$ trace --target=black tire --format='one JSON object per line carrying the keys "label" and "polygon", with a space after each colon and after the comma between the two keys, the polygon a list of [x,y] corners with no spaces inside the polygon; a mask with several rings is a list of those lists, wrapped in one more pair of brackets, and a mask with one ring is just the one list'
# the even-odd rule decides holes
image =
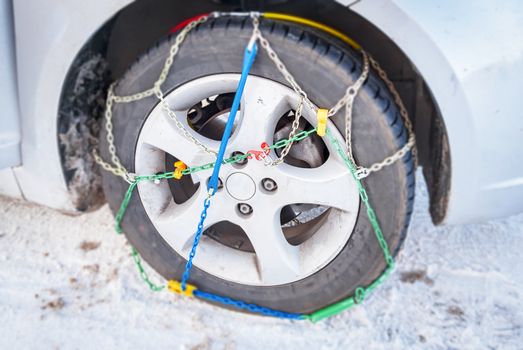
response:
{"label": "black tire", "polygon": [[[356,287],[369,284],[383,271],[386,265],[364,208],[360,207],[357,223],[348,243],[331,263],[311,276],[289,284],[270,287],[253,287],[222,280],[196,268],[192,270],[191,281],[202,290],[289,312],[309,312],[314,311],[352,295]],[[362,72],[361,55],[343,43],[312,29],[285,22],[262,20],[261,28],[264,35],[315,104],[319,106],[332,106],[343,94],[345,90]],[[241,69],[243,50],[251,35],[252,27],[249,19],[227,18],[211,19],[189,34],[173,64],[170,74],[163,86],[163,91],[169,91],[186,82],[203,76],[220,73],[239,73]],[[356,99],[354,109],[353,132],[354,154],[359,164],[368,165],[387,157],[406,143],[407,134],[397,108],[385,84],[372,72]],[[406,234],[414,198],[414,166],[412,155],[408,154],[402,160],[363,180],[391,250],[396,254]],[[123,229],[130,242],[150,265],[167,279],[180,279],[186,261],[167,244],[153,226],[141,204],[139,196],[134,194],[123,222]],[[150,111],[158,102],[154,96],[129,104],[119,104],[114,107],[113,118],[116,148],[124,166],[133,171],[135,148],[140,130]],[[158,76],[174,37],[170,37],[160,42],[141,57],[127,72],[118,84],[115,92],[119,95],[126,95],[150,88]],[[110,174],[104,173],[103,178],[105,193],[112,211],[117,212],[128,184]],[[251,73],[288,85],[264,52],[261,49]],[[106,133],[101,134],[101,152],[105,159],[110,159],[107,149]],[[336,126],[342,131],[344,126],[343,115],[333,117]]]}

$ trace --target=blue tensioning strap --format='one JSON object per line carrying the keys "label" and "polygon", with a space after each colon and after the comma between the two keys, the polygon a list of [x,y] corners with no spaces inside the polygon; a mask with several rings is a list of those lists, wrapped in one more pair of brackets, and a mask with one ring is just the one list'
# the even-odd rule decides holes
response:
{"label": "blue tensioning strap", "polygon": [[210,301],[232,306],[236,308],[246,310],[253,313],[263,314],[263,315],[281,318],[297,320],[302,320],[306,318],[305,314],[283,312],[264,307],[259,306],[254,304],[250,304],[243,301],[221,296],[214,294],[197,290],[194,291],[194,296],[203,299]]}
{"label": "blue tensioning strap", "polygon": [[181,289],[185,292],[187,283],[193,263],[194,256],[202,234],[205,220],[207,216],[207,211],[210,205],[210,197],[216,193],[218,186],[219,173],[223,160],[228,141],[229,140],[236,115],[239,108],[241,99],[248,75],[256,56],[257,50],[257,46],[255,41],[255,37],[252,37],[244,52],[242,71],[226,126],[222,138],[219,150],[212,175],[208,183],[209,196],[205,199],[203,208],[197,228],[190,254],[181,280]]}
{"label": "blue tensioning strap", "polygon": [[257,44],[251,39],[245,50],[240,80],[236,91],[231,109],[225,129],[222,138],[219,150],[212,175],[208,184],[208,189],[213,194],[216,192],[219,181],[219,172],[223,161],[226,148],[231,134],[234,121],[240,105],[241,99],[248,75],[256,56],[257,50]]}
{"label": "blue tensioning strap", "polygon": [[193,259],[196,253],[196,250],[200,240],[203,230],[203,225],[205,220],[207,216],[207,211],[210,205],[210,199],[209,197],[204,200],[204,207],[202,211],[200,216],[200,220],[197,227],[197,231],[195,235],[192,247],[190,252],[188,261],[187,261],[181,282],[181,287],[182,291],[186,291],[186,286],[190,273],[192,266]]}

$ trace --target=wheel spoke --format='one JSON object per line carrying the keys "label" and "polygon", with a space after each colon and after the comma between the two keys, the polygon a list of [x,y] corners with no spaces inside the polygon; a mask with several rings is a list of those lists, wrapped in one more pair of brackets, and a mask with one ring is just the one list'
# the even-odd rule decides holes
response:
{"label": "wheel spoke", "polygon": [[301,168],[283,164],[279,165],[276,169],[271,169],[271,172],[278,185],[278,189],[271,201],[280,208],[288,204],[301,203],[324,205],[346,211],[350,211],[354,210],[354,203],[349,202],[348,198],[357,198],[357,189],[347,169],[343,167],[339,161],[331,156],[326,163],[317,168]]}
{"label": "wheel spoke", "polygon": [[271,144],[276,124],[281,116],[290,109],[292,99],[285,88],[280,91],[275,91],[275,87],[274,83],[270,84],[264,81],[258,81],[254,82],[248,78],[242,97],[241,108],[237,130],[230,141],[230,149],[239,150],[260,149],[261,142],[267,142]]}
{"label": "wheel spoke", "polygon": [[[139,144],[145,144],[161,150],[174,156],[190,166],[213,161],[214,157],[205,152],[197,145],[183,136],[181,131],[176,128],[173,121],[160,110],[155,110],[150,116],[151,120],[145,125],[140,135]],[[203,137],[195,132],[191,132],[191,135],[212,149],[218,148],[216,141],[210,140]],[[184,116],[183,112],[176,112]],[[187,125],[187,129],[191,131]]]}
{"label": "wheel spoke", "polygon": [[190,82],[179,87],[172,93],[167,96],[167,100],[169,104],[176,107],[176,109],[189,109],[196,103],[209,97],[225,93],[235,92],[240,76],[237,74],[220,74],[220,75],[204,77]]}
{"label": "wheel spoke", "polygon": [[[165,210],[162,211],[154,220],[155,226],[162,235],[172,246],[178,248],[186,254],[192,245],[203,207],[203,202],[206,197],[206,190],[200,186],[198,193],[182,204],[177,204],[171,201]],[[224,214],[223,210],[218,210],[214,206],[220,207],[220,196],[215,196],[209,209],[204,224],[204,230],[209,227],[218,222],[224,220]]]}
{"label": "wheel spoke", "polygon": [[251,216],[245,219],[242,225],[252,244],[256,254],[261,281],[265,284],[275,284],[282,283],[296,278],[299,274],[300,270],[300,252],[299,247],[290,245],[285,238],[280,225],[279,215],[279,211],[271,210],[257,210],[255,209]]}

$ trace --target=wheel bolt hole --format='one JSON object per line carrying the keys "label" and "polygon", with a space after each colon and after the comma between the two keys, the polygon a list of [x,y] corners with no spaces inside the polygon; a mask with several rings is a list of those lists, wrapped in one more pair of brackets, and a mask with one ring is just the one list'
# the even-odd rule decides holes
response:
{"label": "wheel bolt hole", "polygon": [[[248,158],[246,157],[240,161],[233,163],[233,166],[238,167],[236,168],[242,167],[246,165],[248,161]],[[231,153],[231,157],[239,157],[244,156],[246,155],[242,152],[238,151],[235,151]]]}
{"label": "wheel bolt hole", "polygon": [[[218,190],[224,189],[223,188],[223,182],[221,178],[218,178]],[[209,177],[206,182],[206,186],[207,188],[210,180],[210,177]]]}
{"label": "wheel bolt hole", "polygon": [[239,203],[237,206],[237,208],[240,214],[246,216],[252,214],[253,210],[253,209],[249,204],[245,203]]}
{"label": "wheel bolt hole", "polygon": [[268,178],[264,178],[263,180],[262,178],[261,184],[264,190],[268,191],[269,192],[273,192],[277,190],[278,186],[276,182],[272,179]]}

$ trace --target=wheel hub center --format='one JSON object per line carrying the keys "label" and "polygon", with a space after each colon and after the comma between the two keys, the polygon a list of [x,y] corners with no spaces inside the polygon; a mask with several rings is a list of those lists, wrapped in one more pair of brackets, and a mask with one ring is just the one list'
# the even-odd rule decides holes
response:
{"label": "wheel hub center", "polygon": [[231,196],[237,200],[241,201],[245,201],[253,197],[256,191],[256,187],[255,183],[252,178],[248,175],[244,173],[240,172],[235,172],[228,177],[226,181],[226,187],[227,191]]}

